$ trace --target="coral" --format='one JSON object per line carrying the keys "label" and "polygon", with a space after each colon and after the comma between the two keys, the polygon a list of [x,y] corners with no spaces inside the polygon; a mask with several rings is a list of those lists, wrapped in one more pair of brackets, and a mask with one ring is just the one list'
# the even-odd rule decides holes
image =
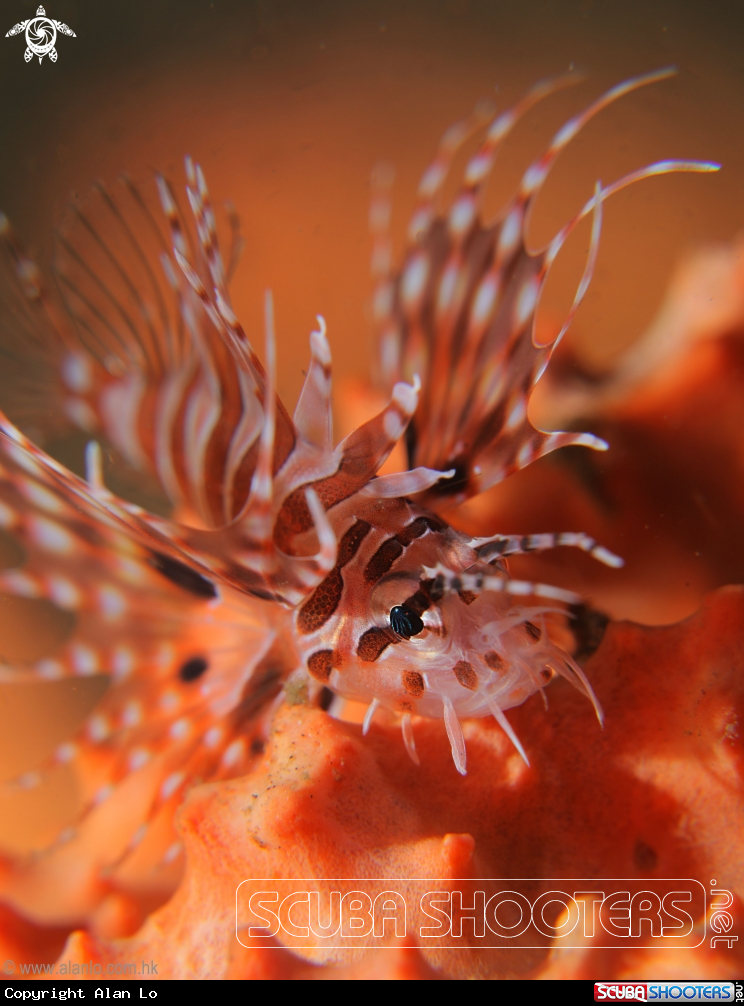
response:
{"label": "coral", "polygon": [[[594,940],[575,950],[433,952],[406,945],[371,951],[354,961],[312,961],[313,952],[240,945],[234,935],[234,888],[247,877],[298,876],[319,878],[338,876],[523,877],[692,877],[737,891],[733,914],[741,926],[742,745],[744,587],[723,587],[703,600],[706,591],[742,576],[740,444],[743,373],[735,250],[714,270],[710,256],[684,269],[660,317],[686,317],[679,304],[695,289],[699,303],[725,303],[725,323],[698,324],[671,372],[645,381],[632,394],[595,408],[595,428],[613,447],[599,459],[584,453],[584,465],[547,458],[459,511],[458,520],[474,532],[497,525],[509,532],[580,526],[627,557],[625,571],[605,571],[579,557],[512,559],[512,569],[528,563],[532,572],[580,589],[600,607],[650,623],[689,617],[668,627],[613,621],[585,668],[606,712],[604,731],[565,681],[551,684],[547,712],[536,695],[508,715],[532,762],[527,770],[496,725],[483,719],[466,723],[470,774],[462,780],[452,766],[442,725],[428,720],[416,725],[422,767],[411,765],[395,728],[376,723],[363,741],[358,725],[341,722],[298,702],[278,713],[265,756],[247,777],[194,790],[178,818],[188,857],[184,881],[173,898],[128,939],[106,940],[78,932],[60,958],[114,963],[147,956],[160,962],[160,975],[244,978],[598,977],[721,978],[741,970],[741,939],[737,949],[602,949]],[[346,399],[358,409],[364,392],[355,386]]]}
{"label": "coral", "polygon": [[416,727],[421,768],[410,763],[396,729],[375,725],[364,740],[357,725],[340,722],[306,705],[285,706],[277,715],[263,761],[246,777],[196,788],[180,812],[178,826],[187,850],[187,871],[177,894],[131,938],[107,941],[74,933],[59,959],[100,962],[104,966],[142,958],[158,962],[160,978],[514,978],[661,977],[731,976],[742,967],[741,954],[731,950],[603,950],[588,944],[581,950],[423,950],[406,945],[372,951],[351,962],[309,963],[314,953],[241,946],[235,939],[235,889],[250,877],[303,877],[318,878],[366,876],[458,878],[479,877],[691,877],[741,891],[742,788],[744,764],[739,733],[744,707],[744,587],[727,587],[711,595],[694,617],[665,628],[613,622],[585,669],[607,713],[605,730],[600,730],[588,705],[562,680],[551,686],[547,712],[537,695],[509,713],[532,761],[528,770],[496,725],[482,719],[465,724],[471,766],[466,779],[457,776],[440,722],[423,721]]}
{"label": "coral", "polygon": [[[718,314],[684,313],[692,289],[703,306],[706,287],[695,270],[680,280],[660,322],[600,393],[564,397],[563,414],[584,410],[613,449],[600,459],[569,452],[542,461],[459,510],[455,519],[472,533],[545,531],[549,527],[582,528],[629,560],[623,573],[597,570],[581,554],[567,564],[564,556],[512,560],[512,573],[571,586],[614,617],[607,628],[596,612],[588,633],[577,633],[586,672],[605,712],[605,728],[600,730],[591,707],[564,680],[550,684],[547,711],[536,694],[508,715],[531,760],[526,767],[498,725],[487,719],[465,721],[469,774],[463,779],[453,766],[443,724],[430,719],[415,723],[420,767],[410,762],[396,726],[379,718],[364,739],[359,724],[329,716],[299,692],[275,712],[265,747],[241,778],[193,787],[176,819],[187,861],[184,876],[168,903],[155,908],[178,883],[174,871],[138,888],[97,876],[102,863],[81,855],[87,842],[103,856],[125,841],[120,820],[94,818],[71,847],[20,870],[6,865],[2,889],[17,911],[3,907],[0,922],[5,953],[11,959],[98,964],[105,972],[139,959],[155,962],[159,978],[332,979],[734,977],[742,962],[742,708],[744,704],[744,587],[720,587],[743,578],[741,446],[744,373],[739,272],[730,258],[710,272],[725,305]],[[235,931],[235,889],[247,878],[312,878],[325,891],[331,877],[376,877],[468,879],[478,878],[689,877],[735,891],[736,948],[678,950],[667,943],[651,951],[602,946],[589,938],[580,949],[424,949],[407,938],[382,949],[335,955],[313,946],[269,947]],[[646,365],[671,330],[688,348],[660,378],[649,378]],[[117,812],[135,817],[149,785],[147,773],[138,777]],[[72,918],[85,925],[66,939]]]}

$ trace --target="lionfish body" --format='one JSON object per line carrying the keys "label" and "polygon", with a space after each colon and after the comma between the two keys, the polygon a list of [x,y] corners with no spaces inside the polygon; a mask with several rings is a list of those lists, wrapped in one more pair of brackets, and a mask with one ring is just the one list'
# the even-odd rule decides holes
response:
{"label": "lionfish body", "polygon": [[[0,228],[11,256],[2,322],[14,359],[21,361],[16,390],[28,428],[43,429],[48,415],[90,434],[86,480],[73,475],[2,417],[0,444],[0,524],[18,538],[28,554],[24,566],[0,572],[0,590],[47,600],[75,614],[74,631],[54,657],[1,671],[6,681],[104,674],[113,680],[108,692],[77,737],[57,748],[53,763],[90,759],[96,764],[86,810],[110,798],[122,780],[156,762],[156,782],[144,820],[172,811],[193,781],[237,775],[261,746],[261,720],[290,680],[370,704],[364,730],[380,705],[399,715],[406,748],[416,761],[412,716],[443,718],[458,771],[467,770],[460,717],[494,715],[526,758],[502,711],[525,700],[558,672],[597,702],[581,670],[545,633],[544,614],[578,598],[558,588],[509,580],[507,555],[560,545],[575,545],[614,565],[618,560],[581,533],[474,539],[451,528],[437,511],[482,491],[538,457],[566,444],[606,447],[589,434],[539,432],[527,419],[528,398],[554,347],[533,341],[534,315],[545,276],[566,237],[583,216],[592,216],[591,248],[574,311],[587,288],[595,258],[604,198],[638,178],[673,170],[712,170],[714,165],[665,161],[601,188],[543,252],[527,252],[524,236],[529,209],[558,153],[589,117],[629,89],[666,75],[664,71],[617,87],[558,133],[546,154],[528,169],[516,196],[494,224],[481,222],[478,201],[500,143],[523,110],[561,83],[538,85],[516,109],[494,120],[466,170],[464,185],[444,216],[435,204],[452,156],[478,118],[451,129],[422,181],[403,268],[392,272],[387,233],[387,177],[378,173],[371,218],[381,379],[392,389],[388,407],[334,448],[331,429],[330,356],[323,319],[311,337],[311,363],[293,419],[275,397],[273,307],[267,295],[265,370],[234,315],[227,288],[238,240],[226,265],[218,244],[214,212],[201,170],[187,161],[189,218],[163,178],[156,210],[126,178],[115,192],[99,187],[59,234],[53,298],[2,217]],[[103,484],[98,437],[112,444],[133,468],[154,474],[173,505],[177,520],[156,516],[112,494]],[[411,470],[377,478],[378,471],[400,438],[405,437]],[[30,351],[41,359],[33,372],[23,368]],[[26,773],[20,784],[37,782],[39,773]]]}

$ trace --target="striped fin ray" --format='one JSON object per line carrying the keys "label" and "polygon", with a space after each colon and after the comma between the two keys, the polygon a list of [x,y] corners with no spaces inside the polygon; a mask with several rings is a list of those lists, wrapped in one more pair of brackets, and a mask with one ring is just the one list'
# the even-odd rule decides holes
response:
{"label": "striped fin ray", "polygon": [[[332,450],[330,355],[323,320],[311,337],[311,364],[295,414],[296,426],[273,391],[273,385],[230,306],[213,208],[201,168],[187,160],[188,196],[195,223],[193,230],[180,210],[173,189],[163,177],[156,178],[159,207],[124,177],[111,192],[99,184],[83,207],[73,207],[59,235],[55,274],[71,336],[67,336],[60,373],[76,396],[76,415],[83,416],[85,429],[110,440],[136,469],[154,472],[173,503],[180,506],[186,523],[179,524],[153,516],[121,500],[100,497],[105,507],[140,543],[186,560],[206,575],[258,596],[298,604],[335,565],[335,540],[324,511],[365,488],[404,432],[417,404],[419,385],[396,384],[388,407]],[[267,311],[267,359],[273,354],[273,311]]]}
{"label": "striped fin ray", "polygon": [[[401,368],[400,349],[400,323],[394,312],[395,277],[392,271],[392,246],[389,233],[391,211],[390,194],[395,172],[390,165],[382,164],[376,167],[371,177],[372,194],[369,219],[370,232],[373,239],[371,270],[375,286],[373,297],[374,318],[380,332],[379,375],[384,383],[391,387],[395,381],[400,379]],[[450,127],[442,138],[434,158],[422,176],[417,193],[417,203],[408,226],[408,238],[411,245],[416,244],[429,230],[436,220],[436,204],[456,154],[465,142],[493,114],[490,102],[480,102],[468,117]],[[414,364],[410,374],[417,372]]]}
{"label": "striped fin ray", "polygon": [[[265,406],[251,484],[245,506],[230,525],[212,532],[188,529],[166,533],[178,547],[234,585],[297,605],[329,573],[336,561],[336,539],[325,512],[360,491],[370,482],[404,433],[417,404],[420,381],[410,385],[400,382],[394,387],[388,406],[332,450],[331,359],[324,319],[318,315],[319,330],[311,333],[311,361],[292,422],[294,445],[282,464],[276,467],[276,439],[280,434],[284,410],[273,392],[275,355],[274,310],[270,293],[266,300],[266,372],[260,365],[232,311],[216,285],[212,296],[188,260],[174,247],[174,254],[191,288],[231,352],[237,371],[252,379],[258,374],[263,380]],[[151,528],[165,527],[158,519],[148,519]],[[263,578],[263,592],[255,577]]]}
{"label": "striped fin ray", "polygon": [[[448,367],[448,339],[432,338],[431,327],[418,318],[418,309],[431,294],[430,278],[442,272],[438,302],[431,308],[437,312],[437,337],[441,328],[450,329],[457,317],[456,305],[467,295],[467,283],[463,282],[464,239],[468,236],[500,146],[523,115],[540,99],[583,79],[579,73],[574,72],[536,84],[516,106],[494,117],[478,150],[468,163],[462,188],[446,219],[436,216],[436,205],[456,153],[464,142],[489,116],[487,103],[479,104],[469,118],[450,127],[444,135],[434,159],[424,173],[419,186],[417,203],[409,223],[408,238],[412,248],[426,243],[427,251],[409,261],[408,288],[400,290],[398,302],[403,301],[408,324],[405,336],[405,373],[434,372],[437,365],[427,363],[430,354],[440,359],[438,365]],[[391,170],[381,165],[373,172],[370,229],[373,237],[372,274],[376,283],[373,301],[374,318],[379,330],[379,369],[384,383],[390,385],[402,375],[401,316],[394,310],[396,299],[396,277],[391,274],[389,232]],[[428,403],[426,395],[420,405],[418,422],[422,422]]]}
{"label": "striped fin ray", "polygon": [[[455,468],[455,476],[432,487],[424,495],[425,504],[434,508],[474,496],[546,453],[572,443],[605,450],[606,444],[589,434],[540,432],[526,418],[530,394],[587,290],[597,258],[603,201],[621,188],[643,178],[670,171],[717,171],[717,165],[688,161],[662,162],[637,171],[604,188],[599,182],[591,199],[542,251],[528,251],[525,236],[531,208],[557,156],[588,120],[616,99],[637,88],[670,76],[674,71],[664,70],[630,80],[612,89],[559,130],[546,152],[526,170],[516,194],[493,225],[480,222],[480,194],[494,163],[497,147],[514,123],[537,100],[571,80],[564,78],[536,86],[512,112],[503,113],[490,125],[483,144],[466,166],[463,185],[446,213],[433,217],[408,250],[404,263],[377,315],[382,373],[409,377],[421,373],[424,389],[421,402],[407,433],[409,464],[445,471]],[[548,271],[571,230],[588,215],[592,215],[592,231],[586,267],[566,323],[550,345],[537,345],[533,340],[535,315]],[[391,349],[391,332],[399,342]]]}
{"label": "striped fin ray", "polygon": [[196,224],[199,241],[205,257],[213,288],[223,300],[228,301],[225,269],[218,241],[215,216],[203,171],[200,165],[195,165],[190,157],[186,158],[186,171],[188,183],[187,193]]}
{"label": "striped fin ray", "polygon": [[31,787],[54,765],[74,763],[80,773],[84,816],[117,794],[119,785],[135,773],[154,768],[156,783],[149,818],[196,780],[232,776],[244,768],[262,716],[294,667],[292,653],[284,646],[286,609],[238,592],[198,571],[164,542],[157,548],[152,535],[146,540],[133,515],[100,484],[95,450],[90,450],[90,485],[83,482],[33,445],[0,414],[0,527],[15,536],[27,554],[22,566],[0,571],[0,594],[47,600],[72,614],[70,634],[44,659],[0,665],[0,680],[10,682],[101,675],[111,677],[110,688],[76,736],[58,747],[38,770],[26,773],[9,785]]}
{"label": "striped fin ray", "polygon": [[[159,177],[156,193],[139,189],[125,176],[109,189],[98,183],[81,205],[71,207],[56,237],[54,269],[57,299],[42,293],[39,272],[29,258],[21,254],[4,216],[0,224],[0,233],[12,259],[3,281],[14,297],[14,311],[4,312],[5,346],[24,348],[24,361],[41,340],[49,362],[42,387],[37,377],[18,414],[33,429],[48,422],[50,389],[73,425],[106,438],[135,469],[154,474],[172,503],[194,513],[201,524],[214,528],[232,519],[245,505],[258,451],[265,380],[262,367],[231,312],[225,278],[240,242],[234,211],[229,214],[233,237],[229,267],[225,267],[219,246],[215,213],[201,169],[188,161],[187,171],[193,227],[181,212],[169,183]],[[294,429],[285,409],[278,403],[274,469],[280,466],[294,446]],[[177,255],[215,296],[200,298],[177,261]],[[250,365],[239,371],[222,331],[226,326]],[[28,373],[41,373],[38,360]]]}
{"label": "striped fin ray", "polygon": [[310,485],[324,509],[328,510],[364,489],[374,477],[404,433],[417,407],[420,383],[416,378],[411,386],[401,381],[394,386],[390,401],[383,411],[347,436],[327,458],[327,475],[309,479],[306,470],[301,476],[302,484],[283,495],[274,531],[275,540],[280,549],[291,554],[294,550],[294,540],[312,528],[313,518],[302,485]]}
{"label": "striped fin ray", "polygon": [[[502,286],[505,261],[513,250],[513,235],[517,222],[506,213],[504,237],[494,248],[488,233],[479,233],[476,224],[484,191],[500,147],[522,117],[540,100],[582,79],[579,74],[573,73],[541,82],[531,89],[516,106],[497,116],[490,125],[478,150],[466,166],[463,185],[448,211],[444,230],[446,251],[439,268],[431,271],[441,277],[430,310],[434,317],[430,319],[420,309],[427,294],[427,255],[423,251],[415,266],[410,264],[409,283],[402,288],[402,302],[411,326],[410,341],[419,345],[418,355],[425,351],[427,362],[427,385],[447,389],[448,401],[444,404],[429,391],[422,399],[417,424],[429,429],[430,439],[437,442],[452,438],[458,415],[456,398],[474,361],[472,352],[478,343],[470,332],[464,334],[461,329],[464,309],[474,294],[475,284],[492,258],[490,270],[493,276],[493,287],[486,286],[486,298]],[[454,354],[458,374],[453,378],[453,344],[458,344],[464,352]],[[420,287],[417,304],[415,292]]]}
{"label": "striped fin ray", "polygon": [[[35,439],[41,441],[53,431],[57,433],[67,425],[84,425],[87,420],[95,424],[95,417],[75,395],[65,394],[60,379],[65,359],[65,345],[74,345],[75,339],[61,312],[57,311],[39,269],[24,247],[5,214],[0,212],[0,382],[4,404],[19,424],[34,431]],[[74,384],[76,374],[75,359],[71,354],[67,366],[70,378]]]}
{"label": "striped fin ray", "polygon": [[[295,448],[295,433],[293,424],[282,403],[276,398],[266,407],[266,373],[230,305],[225,278],[225,269],[218,243],[214,213],[202,169],[187,159],[188,194],[199,237],[200,254],[191,259],[188,244],[184,239],[182,223],[170,186],[162,178],[158,179],[162,207],[169,222],[174,256],[186,283],[189,306],[186,317],[204,357],[218,361],[221,386],[222,411],[210,441],[214,469],[199,484],[201,491],[207,491],[210,484],[219,487],[219,497],[215,499],[213,509],[220,509],[223,520],[232,520],[245,505],[259,454],[259,441],[268,411],[275,408],[273,471],[277,471]],[[209,343],[205,345],[200,327],[195,323],[200,311],[209,322]]]}

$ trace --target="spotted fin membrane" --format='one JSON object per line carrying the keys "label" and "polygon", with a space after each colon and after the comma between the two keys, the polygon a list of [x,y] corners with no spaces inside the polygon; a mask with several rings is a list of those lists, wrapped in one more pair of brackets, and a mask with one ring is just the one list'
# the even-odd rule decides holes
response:
{"label": "spotted fin membrane", "polygon": [[[123,781],[139,772],[154,780],[144,809],[114,860],[125,860],[158,815],[172,815],[190,784],[239,775],[261,749],[267,724],[288,683],[368,703],[364,733],[382,706],[399,718],[404,746],[416,763],[415,717],[443,719],[457,771],[467,772],[461,718],[493,715],[526,762],[529,758],[503,713],[562,674],[601,709],[581,668],[547,636],[546,618],[581,599],[558,587],[509,579],[507,557],[558,546],[578,547],[611,566],[621,561],[581,532],[473,538],[454,530],[438,512],[484,490],[554,449],[573,443],[602,450],[608,445],[589,434],[538,431],[526,416],[530,393],[584,296],[596,261],[603,202],[636,180],[672,171],[712,172],[717,165],[690,161],[661,161],[596,190],[581,210],[542,251],[528,251],[524,241],[531,208],[558,154],[592,116],[625,93],[670,75],[666,70],[620,84],[563,127],[543,155],[527,169],[515,196],[493,222],[483,222],[479,203],[499,147],[522,113],[568,81],[541,82],[514,108],[491,121],[453,202],[443,211],[436,206],[454,154],[482,119],[479,114],[449,130],[422,180],[402,268],[392,267],[389,232],[389,174],[377,172],[372,204],[374,312],[379,335],[378,375],[389,391],[389,405],[335,447],[332,436],[330,351],[322,316],[310,338],[310,365],[293,418],[275,395],[274,309],[270,293],[265,304],[265,367],[261,364],[231,307],[228,283],[242,242],[233,210],[226,213],[232,244],[226,260],[218,240],[217,218],[202,170],[186,159],[186,211],[169,182],[158,176],[152,195],[124,177],[111,189],[98,185],[83,205],[73,207],[57,236],[52,285],[47,285],[3,215],[0,224],[8,264],[0,281],[0,322],[16,426],[0,414],[0,523],[26,550],[23,565],[0,572],[0,590],[8,595],[45,599],[74,615],[74,629],[50,658],[0,668],[3,682],[108,675],[111,687],[77,735],[57,748],[46,764],[9,784],[32,787],[54,763],[86,765],[82,816],[116,796]],[[533,341],[534,315],[547,274],[569,233],[587,216],[593,226],[586,267],[566,324],[549,346]],[[101,443],[112,446],[131,468],[154,478],[174,509],[172,518],[160,517],[113,494],[102,477]],[[86,479],[75,476],[18,429],[44,435],[81,428],[89,438]],[[405,438],[410,470],[380,477],[376,474],[400,439]]]}

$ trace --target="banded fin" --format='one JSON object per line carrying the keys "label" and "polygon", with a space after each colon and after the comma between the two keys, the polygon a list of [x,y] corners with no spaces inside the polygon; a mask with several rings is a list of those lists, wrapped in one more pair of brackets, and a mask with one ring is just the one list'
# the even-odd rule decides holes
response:
{"label": "banded fin", "polygon": [[54,313],[54,304],[39,269],[24,247],[5,214],[0,212],[0,381],[4,404],[16,423],[28,430],[32,430],[37,441],[75,425],[76,421],[71,413],[78,411],[79,426],[95,427],[95,417],[76,397],[65,394],[60,378],[66,356],[66,346],[74,343],[74,334],[64,327],[64,318]]}
{"label": "banded fin", "polygon": [[619,568],[624,565],[624,561],[584,533],[563,532],[522,535],[496,535],[489,537],[471,539],[470,544],[477,552],[479,559],[492,563],[500,558],[506,558],[513,555],[528,554],[558,547],[576,547],[586,552],[598,561],[613,568]]}
{"label": "banded fin", "polygon": [[[415,378],[411,385],[399,381],[393,389],[389,403],[380,413],[347,436],[337,447],[331,457],[330,471],[327,477],[304,483],[312,487],[326,510],[364,489],[373,478],[405,432],[418,404],[420,382]],[[291,555],[294,539],[312,527],[311,515],[304,499],[304,489],[298,487],[286,496],[278,513],[274,537],[279,548]]]}
{"label": "banded fin", "polygon": [[[240,241],[234,208],[228,214],[232,237],[229,267],[224,265],[218,240],[216,218],[201,168],[187,162],[188,192],[193,224],[182,214],[170,185],[158,176],[156,186],[140,188],[124,175],[110,189],[99,182],[82,203],[71,206],[56,236],[53,269],[57,298],[45,289],[38,269],[22,249],[5,218],[0,216],[0,237],[10,257],[0,285],[0,305],[10,304],[1,322],[4,346],[22,353],[22,361],[37,359],[27,373],[37,375],[13,415],[26,426],[44,432],[49,428],[50,401],[72,426],[104,437],[134,469],[154,475],[172,504],[192,510],[207,527],[222,526],[245,506],[258,450],[265,383],[263,368],[231,311],[226,284]],[[292,421],[278,402],[274,470],[278,469],[292,449],[295,437]],[[246,367],[236,369],[231,341],[238,343]],[[201,284],[195,291],[186,274]]]}
{"label": "banded fin", "polygon": [[[185,515],[195,514],[198,528],[158,519],[135,506],[97,491],[97,499],[139,539],[178,562],[194,563],[204,574],[259,596],[297,603],[318,584],[335,562],[335,546],[325,515],[307,500],[307,486],[335,475],[348,459],[348,443],[335,455],[331,448],[329,350],[322,328],[311,336],[312,364],[297,411],[301,439],[275,392],[273,374],[265,371],[232,310],[225,279],[236,255],[236,233],[227,268],[220,250],[214,209],[201,168],[187,159],[186,170],[193,228],[181,213],[173,190],[162,176],[155,179],[159,206],[123,176],[111,191],[99,183],[81,206],[72,206],[58,235],[54,272],[61,305],[45,293],[39,271],[23,252],[4,218],[0,219],[0,233],[11,256],[11,267],[3,273],[29,321],[23,326],[10,319],[17,343],[50,346],[52,382],[74,422],[116,447],[135,470],[153,472],[170,499]],[[271,535],[283,499],[295,493],[308,530],[317,529],[319,554],[295,559],[282,555]],[[392,403],[382,421],[399,436],[409,419]],[[274,354],[273,307],[267,308],[267,354]],[[369,446],[374,422],[351,444]],[[374,456],[352,492],[376,472]],[[376,445],[381,464],[393,442]],[[37,396],[47,409],[51,399],[42,386]]]}
{"label": "banded fin", "polygon": [[[393,276],[376,260],[374,315],[378,330],[379,368],[385,384],[420,373],[424,388],[418,410],[407,432],[409,464],[445,471],[455,467],[456,476],[433,486],[422,495],[421,502],[434,509],[457,503],[481,492],[545,454],[571,443],[606,450],[605,443],[588,433],[544,432],[534,428],[528,418],[529,397],[586,293],[596,261],[603,202],[615,192],[646,177],[674,171],[704,172],[718,170],[718,164],[689,161],[663,161],[632,173],[604,188],[598,181],[593,196],[544,249],[532,252],[525,245],[530,211],[558,155],[589,119],[620,97],[637,88],[667,78],[675,71],[667,69],[632,79],[614,87],[556,133],[547,151],[526,170],[517,192],[493,224],[480,221],[481,192],[494,165],[497,148],[519,117],[536,101],[569,81],[571,77],[539,85],[516,107],[493,120],[482,145],[466,166],[462,187],[447,209],[436,214],[433,199],[441,188],[451,158],[441,152],[422,180],[422,201],[414,213],[404,266]],[[593,220],[587,264],[569,315],[557,337],[548,345],[535,344],[534,315],[551,265],[571,231],[589,214]],[[376,187],[375,248],[384,246],[383,206],[388,178]]]}
{"label": "banded fin", "polygon": [[251,734],[293,668],[291,656],[281,644],[284,609],[238,592],[197,570],[165,540],[144,532],[137,516],[100,484],[95,448],[88,452],[93,485],[86,484],[28,440],[0,414],[0,526],[17,538],[27,555],[21,567],[0,571],[0,592],[21,597],[45,599],[75,616],[70,633],[47,658],[0,666],[0,680],[13,682],[97,675],[110,676],[110,687],[77,736],[57,747],[44,764],[14,780],[16,786],[34,786],[55,765],[72,764],[79,770],[83,790],[83,816],[116,797],[121,784],[135,773],[154,770],[154,791],[143,821],[132,821],[132,833],[164,808],[171,813],[193,780],[230,777],[241,771],[251,756]]}

